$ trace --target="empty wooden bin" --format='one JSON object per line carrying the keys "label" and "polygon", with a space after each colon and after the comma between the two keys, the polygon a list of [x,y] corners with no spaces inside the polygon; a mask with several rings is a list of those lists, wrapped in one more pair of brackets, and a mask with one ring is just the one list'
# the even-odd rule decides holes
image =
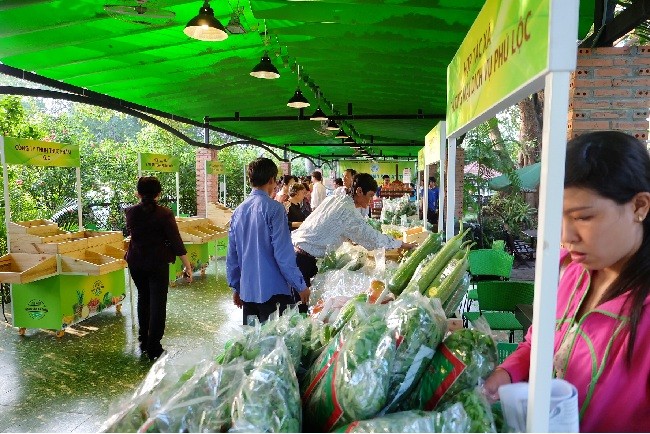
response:
{"label": "empty wooden bin", "polygon": [[56,257],[51,255],[20,253],[12,253],[0,257],[0,283],[27,283],[51,276],[57,274],[57,266]]}
{"label": "empty wooden bin", "polygon": [[72,252],[61,256],[61,274],[71,274],[92,275],[94,276],[106,274],[126,267],[126,261],[122,259],[118,259],[88,250]]}

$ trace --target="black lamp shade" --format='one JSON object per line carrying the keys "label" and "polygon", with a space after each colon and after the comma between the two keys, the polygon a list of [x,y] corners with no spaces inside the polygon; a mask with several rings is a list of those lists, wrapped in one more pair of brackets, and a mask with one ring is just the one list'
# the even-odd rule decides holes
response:
{"label": "black lamp shade", "polygon": [[340,139],[345,139],[349,137],[342,129],[338,129],[340,130],[336,133],[335,138]]}
{"label": "black lamp shade", "polygon": [[333,119],[329,119],[326,129],[331,131],[335,131],[339,130],[339,126]]}
{"label": "black lamp shade", "polygon": [[311,106],[309,102],[306,98],[302,93],[300,89],[298,88],[290,99],[287,104],[288,107],[297,108],[303,108]]}
{"label": "black lamp shade", "polygon": [[353,138],[349,137],[342,142],[347,145],[352,145],[356,144],[355,140]]}
{"label": "black lamp shade", "polygon": [[315,112],[310,118],[310,120],[315,121],[327,121],[328,119],[327,117],[321,109],[319,105],[317,109]]}
{"label": "black lamp shade", "polygon": [[272,63],[269,57],[267,52],[265,52],[259,64],[255,66],[251,72],[250,71],[250,75],[257,78],[270,79],[276,79],[280,77],[280,74],[278,70]]}
{"label": "black lamp shade", "polygon": [[184,29],[184,33],[191,38],[203,41],[224,41],[228,36],[223,25],[214,17],[214,12],[206,0],[204,4],[200,9],[198,15],[190,20]]}

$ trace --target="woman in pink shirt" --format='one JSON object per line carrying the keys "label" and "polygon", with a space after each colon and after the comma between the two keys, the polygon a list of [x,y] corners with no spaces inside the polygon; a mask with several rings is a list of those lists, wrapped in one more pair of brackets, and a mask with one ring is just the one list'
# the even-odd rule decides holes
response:
{"label": "woman in pink shirt", "polygon": [[[554,375],[575,385],[578,391],[581,432],[650,432],[650,352],[647,345],[650,341],[650,209],[650,159],[645,144],[622,132],[605,131],[585,134],[567,143],[562,229],[561,277],[559,282],[554,347]],[[485,386],[487,393],[495,399],[498,395],[498,386],[512,382],[527,381],[530,366],[531,334],[530,329],[524,341],[487,380]]]}

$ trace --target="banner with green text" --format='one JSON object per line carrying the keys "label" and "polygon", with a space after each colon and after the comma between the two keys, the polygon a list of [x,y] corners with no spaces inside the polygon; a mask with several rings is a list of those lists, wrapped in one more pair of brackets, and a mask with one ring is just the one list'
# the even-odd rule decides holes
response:
{"label": "banner with green text", "polygon": [[406,168],[410,169],[410,173],[415,173],[415,167],[416,163],[413,161],[383,161],[379,162],[371,161],[340,161],[339,166],[341,171],[348,169],[353,169],[357,171],[357,173],[369,173],[376,179],[381,179],[385,175],[389,175],[392,181],[397,178],[401,180],[403,176],[403,170]]}
{"label": "banner with green text", "polygon": [[145,171],[168,172],[179,172],[180,164],[179,158],[166,155],[147,153],[140,153],[139,155],[141,167],[141,170]]}
{"label": "banner with green text", "polygon": [[447,69],[447,136],[452,136],[499,102],[547,72],[549,63],[549,34],[550,0],[487,0],[467,35]]}
{"label": "banner with green text", "polygon": [[216,161],[206,160],[206,174],[211,175],[215,175],[222,174],[224,173],[223,166],[222,162],[218,161]]}
{"label": "banner with green text", "polygon": [[423,148],[418,151],[418,161],[417,159],[418,166],[418,170],[424,170],[425,161],[424,152],[424,148]]}
{"label": "banner with green text", "polygon": [[78,145],[66,144],[8,137],[4,137],[4,146],[5,160],[7,164],[13,164],[31,166],[66,167],[80,167],[80,154]]}

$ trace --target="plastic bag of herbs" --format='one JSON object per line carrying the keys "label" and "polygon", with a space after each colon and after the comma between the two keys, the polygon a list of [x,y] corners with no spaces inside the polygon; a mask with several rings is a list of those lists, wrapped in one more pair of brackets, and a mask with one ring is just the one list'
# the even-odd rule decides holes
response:
{"label": "plastic bag of herbs", "polygon": [[334,431],[336,432],[382,433],[391,433],[395,432],[410,433],[420,433],[473,432],[470,427],[470,423],[462,404],[455,404],[439,412],[434,411],[430,412],[428,411],[414,410],[394,413],[362,421],[355,421]]}
{"label": "plastic bag of herbs", "polygon": [[449,334],[438,347],[432,360],[417,386],[410,395],[400,405],[400,409],[405,410],[417,409],[426,410],[433,410],[440,404],[452,401],[457,394],[466,389],[475,387],[495,369],[497,361],[496,346],[494,341],[490,335],[476,329],[459,329]]}
{"label": "plastic bag of herbs", "polygon": [[485,396],[481,391],[479,387],[466,389],[458,393],[449,401],[439,406],[436,410],[444,411],[458,405],[462,405],[465,411],[469,425],[468,432],[479,433],[493,433],[497,432],[495,424],[495,419],[490,405]]}
{"label": "plastic bag of herbs", "polygon": [[337,336],[331,342],[308,371],[301,384],[301,393],[303,402],[305,426],[307,431],[320,432],[328,432],[338,427],[354,421],[367,419],[375,415],[385,406],[389,388],[392,369],[396,351],[396,337],[389,330],[385,320],[386,306],[358,303],[351,318]]}
{"label": "plastic bag of herbs", "polygon": [[273,348],[270,352],[261,352],[253,363],[252,369],[247,373],[237,394],[232,403],[232,426],[229,432],[300,432],[302,424],[302,412],[298,382],[289,352],[282,338],[269,336],[261,339],[262,348],[268,349]]}
{"label": "plastic bag of herbs", "polygon": [[432,299],[417,292],[405,294],[389,305],[386,315],[387,328],[397,337],[395,361],[392,366],[387,400],[388,404],[382,413],[395,411],[400,401],[412,391],[429,365],[434,355],[434,350],[441,342],[447,331],[447,321],[439,299]]}
{"label": "plastic bag of herbs", "polygon": [[143,423],[137,432],[227,432],[232,424],[231,409],[233,401],[239,392],[251,362],[240,359],[223,366],[218,365],[212,361],[199,364],[193,368],[191,377],[186,381],[181,383],[174,393]]}
{"label": "plastic bag of herbs", "polygon": [[168,363],[169,356],[165,355],[152,365],[147,375],[130,397],[123,402],[119,403],[99,429],[100,432],[136,432],[148,418],[154,412],[173,394],[177,384],[182,383],[191,377],[192,372],[181,373],[173,366]]}

